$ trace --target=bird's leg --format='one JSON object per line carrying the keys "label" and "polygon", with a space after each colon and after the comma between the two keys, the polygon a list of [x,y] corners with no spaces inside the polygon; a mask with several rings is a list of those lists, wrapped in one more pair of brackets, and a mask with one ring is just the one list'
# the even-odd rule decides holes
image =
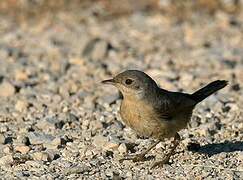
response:
{"label": "bird's leg", "polygon": [[172,142],[173,146],[169,153],[165,155],[165,156],[162,160],[156,161],[152,164],[151,168],[153,168],[157,166],[162,166],[160,165],[166,164],[168,163],[170,158],[175,152],[176,147],[178,146],[180,141],[180,137],[178,133],[176,133],[175,137],[174,135],[174,140]]}
{"label": "bird's leg", "polygon": [[120,160],[120,161],[129,160],[133,160],[133,162],[144,161],[145,157],[146,154],[157,145],[160,141],[161,140],[158,140],[152,144],[146,149],[140,153],[138,154],[133,155],[129,155],[121,159]]}

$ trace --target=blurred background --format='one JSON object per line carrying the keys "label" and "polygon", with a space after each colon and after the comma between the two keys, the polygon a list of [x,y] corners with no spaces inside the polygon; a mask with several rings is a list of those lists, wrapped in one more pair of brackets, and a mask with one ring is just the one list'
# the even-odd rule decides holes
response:
{"label": "blurred background", "polygon": [[[168,179],[172,177],[176,179],[186,177],[204,179],[243,179],[243,143],[243,124],[242,120],[243,98],[242,84],[243,80],[243,19],[242,0],[125,0],[0,0],[0,7],[0,165],[0,177],[11,178],[41,177],[45,179],[72,177],[134,179],[147,177],[151,179],[159,178]],[[121,97],[115,88],[100,85],[100,81],[109,78],[126,69],[136,69],[143,70],[156,80],[161,87],[174,91],[182,91],[190,93],[202,86],[216,79],[225,79],[229,81],[229,86],[204,101],[196,110],[188,129],[180,132],[183,140],[177,154],[173,159],[172,165],[153,171],[148,169],[150,162],[135,164],[131,162],[119,163],[116,157],[147,147],[150,140],[142,140],[122,124],[118,113]],[[155,155],[162,154],[164,145],[160,145],[151,153]]]}

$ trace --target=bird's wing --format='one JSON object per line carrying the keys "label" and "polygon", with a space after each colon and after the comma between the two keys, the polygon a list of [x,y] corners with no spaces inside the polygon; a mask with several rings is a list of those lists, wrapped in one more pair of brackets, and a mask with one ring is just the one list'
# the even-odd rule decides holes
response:
{"label": "bird's wing", "polygon": [[174,116],[183,111],[192,110],[196,103],[195,101],[191,99],[189,95],[187,94],[176,92],[162,92],[160,95],[160,96],[156,102],[154,104],[154,108],[157,113],[158,115],[159,113],[160,118],[167,121],[170,121]]}

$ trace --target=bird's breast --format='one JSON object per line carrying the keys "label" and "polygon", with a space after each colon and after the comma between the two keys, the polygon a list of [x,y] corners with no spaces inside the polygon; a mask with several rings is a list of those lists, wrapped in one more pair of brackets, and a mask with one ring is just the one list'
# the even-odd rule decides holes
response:
{"label": "bird's breast", "polygon": [[187,123],[190,119],[191,114],[187,112],[184,116],[183,113],[177,114],[169,121],[161,118],[161,117],[153,108],[150,104],[143,101],[131,101],[124,99],[122,102],[120,112],[122,118],[125,124],[132,128],[134,130],[140,135],[150,137],[161,139],[163,138],[170,137],[174,136],[176,132],[178,132],[180,129],[185,128]]}
{"label": "bird's breast", "polygon": [[121,106],[120,113],[122,118],[126,125],[127,125],[133,129],[140,135],[150,137],[156,137],[160,132],[161,134],[161,128],[163,125],[156,115],[152,107],[148,104],[142,101],[135,101],[137,102],[127,100],[123,100]]}

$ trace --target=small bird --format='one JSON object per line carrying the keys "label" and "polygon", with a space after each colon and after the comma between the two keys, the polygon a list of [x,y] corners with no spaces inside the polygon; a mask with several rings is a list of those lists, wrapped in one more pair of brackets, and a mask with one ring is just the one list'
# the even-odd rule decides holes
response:
{"label": "small bird", "polygon": [[153,144],[139,154],[128,156],[120,160],[144,161],[145,155],[160,142],[167,138],[175,137],[172,142],[174,144],[169,152],[162,160],[156,161],[152,164],[152,168],[158,166],[168,163],[170,158],[174,153],[180,141],[180,137],[178,131],[186,127],[191,118],[193,110],[197,104],[212,94],[226,86],[228,82],[224,80],[217,80],[212,82],[195,92],[191,94],[170,91],[160,88],[152,78],[142,71],[134,70],[127,70],[115,76],[115,78],[102,81],[102,83],[114,85],[123,95],[123,99],[121,103],[120,112],[122,119],[126,125],[135,130],[137,134],[147,137],[150,137],[157,140]]}

